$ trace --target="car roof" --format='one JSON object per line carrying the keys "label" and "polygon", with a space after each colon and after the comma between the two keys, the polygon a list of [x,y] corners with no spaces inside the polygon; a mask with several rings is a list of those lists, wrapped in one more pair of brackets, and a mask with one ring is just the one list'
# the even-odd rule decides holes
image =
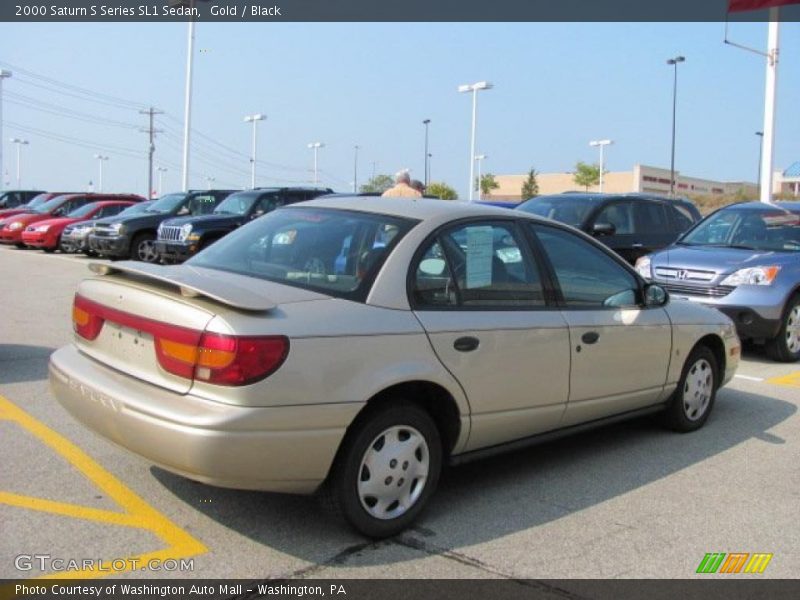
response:
{"label": "car roof", "polygon": [[[420,220],[447,218],[455,219],[476,216],[487,216],[491,217],[502,216],[509,217],[508,209],[453,200],[454,201],[420,198],[378,197],[366,196],[327,196],[293,205],[293,207],[308,207],[331,208],[366,212]],[[523,216],[528,216],[527,212],[519,214]]]}
{"label": "car roof", "polygon": [[776,202],[769,204],[758,201],[749,201],[747,202],[735,203],[723,207],[719,210],[724,210],[736,208],[736,209],[755,210],[773,208],[777,208],[800,214],[800,202],[795,201],[795,202],[788,201]]}
{"label": "car roof", "polygon": [[608,200],[627,199],[633,199],[647,201],[661,201],[676,202],[693,204],[689,199],[682,197],[671,198],[654,194],[637,192],[613,193],[585,192],[578,192],[570,191],[557,194],[551,194],[536,196],[528,200],[534,200],[542,198],[547,199],[558,199],[566,197],[581,199],[594,202],[599,202]]}

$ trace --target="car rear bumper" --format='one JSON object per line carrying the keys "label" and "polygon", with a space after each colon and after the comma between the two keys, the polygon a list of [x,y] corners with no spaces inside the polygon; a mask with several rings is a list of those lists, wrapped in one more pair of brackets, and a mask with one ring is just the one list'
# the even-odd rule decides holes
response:
{"label": "car rear bumper", "polygon": [[66,346],[50,356],[50,386],[57,400],[81,423],[109,440],[171,472],[202,482],[223,487],[294,493],[313,493],[325,479],[346,429],[361,408],[361,403],[304,405],[288,407],[244,407],[209,401],[189,394],[181,395],[130,377],[111,369],[84,355],[75,346]]}
{"label": "car rear bumper", "polygon": [[109,237],[102,237],[94,235],[89,235],[89,248],[100,254],[111,256],[127,256],[129,253],[130,240],[127,236]]}
{"label": "car rear bumper", "polygon": [[161,258],[171,262],[183,262],[195,254],[198,247],[196,243],[192,244],[175,243],[160,241],[156,240],[155,245],[156,251]]}

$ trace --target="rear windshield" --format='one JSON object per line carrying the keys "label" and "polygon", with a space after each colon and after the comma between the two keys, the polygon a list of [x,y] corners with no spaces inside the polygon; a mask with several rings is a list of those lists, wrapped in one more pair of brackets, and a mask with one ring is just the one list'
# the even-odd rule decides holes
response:
{"label": "rear windshield", "polygon": [[545,197],[533,198],[521,204],[518,209],[529,213],[548,218],[576,227],[580,227],[591,210],[596,204],[595,200],[584,198],[576,198],[566,195],[555,197]]}
{"label": "rear windshield", "polygon": [[726,247],[765,251],[800,251],[800,214],[776,208],[766,208],[762,210],[756,209],[723,209],[708,217],[677,242],[682,245]]}
{"label": "rear windshield", "polygon": [[191,259],[187,264],[233,272],[355,300],[364,300],[374,276],[393,247],[414,225],[415,221],[393,217],[342,210],[292,207],[276,210],[225,237]]}

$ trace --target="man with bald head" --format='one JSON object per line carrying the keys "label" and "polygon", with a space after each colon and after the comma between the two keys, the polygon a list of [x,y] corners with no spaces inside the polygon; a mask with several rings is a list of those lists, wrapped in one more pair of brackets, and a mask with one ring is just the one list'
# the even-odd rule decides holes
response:
{"label": "man with bald head", "polygon": [[411,186],[411,180],[408,171],[403,170],[397,173],[395,177],[395,185],[391,188],[385,191],[382,195],[384,197],[394,197],[417,198],[422,197],[422,194]]}

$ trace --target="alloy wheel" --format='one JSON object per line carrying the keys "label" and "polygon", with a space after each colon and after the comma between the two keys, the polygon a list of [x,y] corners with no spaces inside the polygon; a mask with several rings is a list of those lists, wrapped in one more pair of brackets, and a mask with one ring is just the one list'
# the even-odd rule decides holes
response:
{"label": "alloy wheel", "polygon": [[684,385],[682,401],[685,414],[690,421],[697,421],[704,415],[710,403],[714,389],[714,379],[713,368],[705,358],[701,358],[694,363],[688,371]]}
{"label": "alloy wheel", "polygon": [[800,304],[793,307],[787,316],[786,331],[786,345],[788,350],[792,353],[796,353],[800,351]]}
{"label": "alloy wheel", "polygon": [[155,247],[155,241],[147,239],[140,242],[137,248],[137,255],[139,259],[144,262],[152,263],[157,261],[158,256]]}

